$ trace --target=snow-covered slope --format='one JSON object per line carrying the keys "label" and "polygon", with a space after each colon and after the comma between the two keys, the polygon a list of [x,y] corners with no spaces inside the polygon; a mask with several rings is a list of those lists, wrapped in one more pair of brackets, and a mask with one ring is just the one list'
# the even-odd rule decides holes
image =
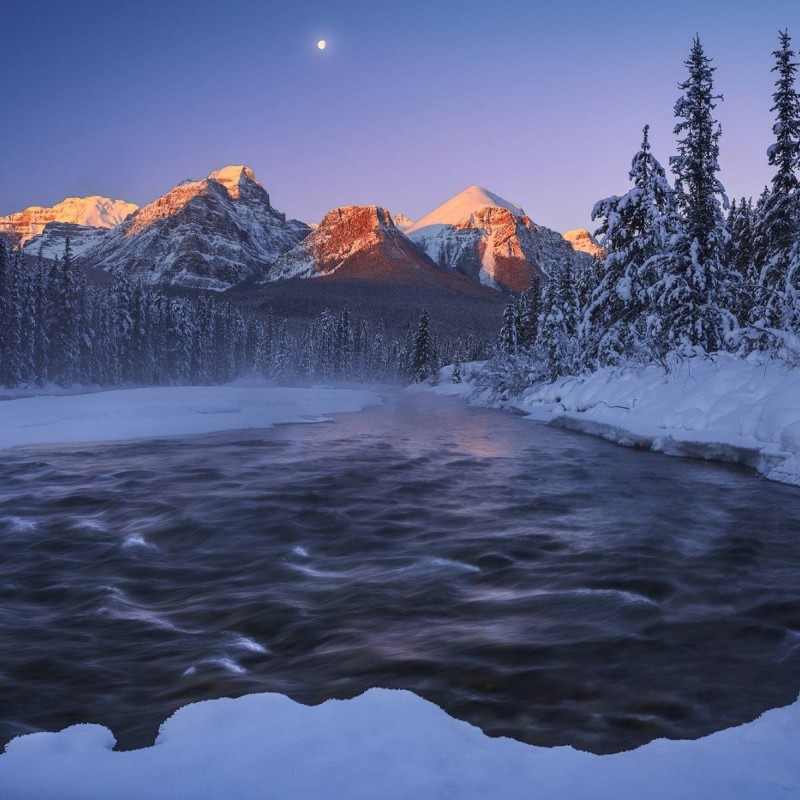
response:
{"label": "snow-covered slope", "polygon": [[324,277],[342,279],[352,279],[413,285],[429,285],[438,284],[459,288],[451,276],[440,270],[406,238],[395,225],[389,212],[378,206],[346,206],[329,211],[315,230],[292,250],[277,260],[264,279],[265,283],[294,278]]}
{"label": "snow-covered slope", "polygon": [[184,182],[157,200],[143,207],[82,254],[81,262],[88,266],[139,275],[148,282],[222,290],[262,272],[280,256],[296,245],[311,230],[303,223],[288,219],[272,207],[269,196],[247,166],[230,166],[212,173],[204,180]]}
{"label": "snow-covered slope", "polygon": [[65,223],[96,228],[111,228],[119,224],[130,214],[137,210],[137,206],[127,202],[99,196],[91,196],[86,198],[70,197],[51,207],[34,206],[8,216],[0,217],[0,232],[10,233],[14,239],[23,245],[31,239],[44,231],[46,225],[50,223]]}
{"label": "snow-covered slope", "polygon": [[352,700],[330,700],[309,708],[276,693],[206,701],[183,707],[162,725],[155,746],[135,751],[113,752],[114,737],[107,728],[94,724],[75,725],[59,733],[38,733],[13,739],[0,759],[0,792],[10,800],[230,800],[345,800],[584,800],[787,800],[800,794],[800,703],[768,712],[751,723],[693,741],[658,740],[633,751],[600,757],[565,747],[532,747],[507,738],[491,738],[464,722],[449,717],[440,708],[406,691],[373,689]]}
{"label": "snow-covered slope", "polygon": [[529,287],[534,277],[547,274],[549,264],[565,259],[571,261],[577,271],[587,264],[587,255],[576,251],[560,234],[532,222],[520,207],[481,187],[472,186],[439,207],[409,228],[405,234],[441,268],[462,273],[489,286],[520,292]]}
{"label": "snow-covered slope", "polygon": [[89,249],[100,243],[107,234],[108,229],[101,227],[92,227],[62,222],[51,222],[46,225],[43,232],[29,239],[24,246],[24,251],[29,255],[51,259],[63,257],[67,238],[69,238],[71,252],[74,257],[79,259]]}
{"label": "snow-covered slope", "polygon": [[569,242],[575,250],[586,253],[594,257],[599,257],[605,255],[605,250],[597,241],[587,229],[580,228],[567,231],[563,234],[563,238]]}
{"label": "snow-covered slope", "polygon": [[[665,366],[657,364],[633,368],[605,368],[583,377],[562,377],[551,383],[537,385],[503,403],[530,414],[531,419],[595,435],[616,443],[674,455],[745,464],[774,481],[800,486],[800,369],[754,352],[747,360],[720,353],[711,358],[680,359],[674,355]],[[483,363],[462,366],[463,384],[451,384],[452,367],[443,368],[439,387],[420,386],[416,389],[463,396],[480,405],[495,405],[498,401],[487,392],[475,390],[473,382]]]}

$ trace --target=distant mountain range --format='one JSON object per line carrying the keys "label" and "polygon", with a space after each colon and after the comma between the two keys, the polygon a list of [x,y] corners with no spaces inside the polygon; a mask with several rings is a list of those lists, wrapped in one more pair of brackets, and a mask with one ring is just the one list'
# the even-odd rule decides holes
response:
{"label": "distant mountain range", "polygon": [[150,283],[222,291],[252,280],[264,287],[290,279],[324,277],[328,279],[441,288],[469,294],[477,284],[499,290],[524,291],[536,275],[547,275],[549,264],[567,258],[578,268],[603,251],[586,230],[569,231],[565,236],[534,223],[520,207],[481,187],[471,186],[416,222],[377,206],[349,206],[331,210],[317,226],[290,219],[272,207],[269,195],[247,166],[228,166],[199,181],[186,181],[144,207],[102,197],[70,198],[50,208],[34,207],[0,218],[0,232],[31,256],[59,257],[69,236],[74,257],[84,267],[137,275]]}
{"label": "distant mountain range", "polygon": [[43,233],[47,225],[54,223],[63,223],[99,229],[109,229],[119,224],[130,214],[139,208],[134,204],[99,196],[91,196],[86,198],[70,197],[51,207],[32,206],[23,211],[0,217],[0,232],[7,233],[15,244],[24,244]]}

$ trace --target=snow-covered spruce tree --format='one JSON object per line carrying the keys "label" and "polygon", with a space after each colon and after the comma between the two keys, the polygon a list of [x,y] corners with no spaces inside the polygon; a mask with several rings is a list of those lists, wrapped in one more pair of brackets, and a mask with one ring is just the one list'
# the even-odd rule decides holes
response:
{"label": "snow-covered spruce tree", "polygon": [[500,332],[498,346],[501,351],[509,355],[513,355],[517,353],[520,344],[519,327],[519,310],[517,298],[511,296],[508,300],[505,305],[503,313],[503,321]]}
{"label": "snow-covered spruce tree", "polygon": [[428,311],[424,309],[420,316],[409,354],[409,360],[408,371],[411,378],[414,382],[422,382],[432,375],[435,365],[435,357],[433,343],[430,331],[430,323]]}
{"label": "snow-covered spruce tree", "polygon": [[517,305],[518,329],[519,345],[521,349],[526,350],[534,346],[537,340],[538,328],[538,320],[540,308],[540,300],[542,288],[542,280],[538,275],[534,275],[531,286],[520,295]]}
{"label": "snow-covered spruce tree", "polygon": [[723,210],[728,204],[724,189],[717,176],[721,128],[712,115],[720,96],[714,94],[713,81],[714,68],[696,37],[686,64],[690,76],[678,86],[684,93],[676,103],[674,112],[679,121],[674,129],[678,139],[678,154],[669,159],[675,176],[675,197],[683,222],[682,228],[673,238],[669,253],[659,261],[660,277],[653,295],[656,307],[663,316],[665,338],[673,346],[695,354],[697,347],[710,354],[726,346],[726,333],[737,327],[732,311],[736,276],[725,266],[724,255],[728,237]]}
{"label": "snow-covered spruce tree", "polygon": [[68,386],[80,381],[82,377],[80,373],[81,339],[84,282],[81,273],[73,262],[69,237],[66,238],[63,258],[54,264],[53,297],[53,309],[54,331],[51,337],[51,365],[53,379],[61,385]]}
{"label": "snow-covered spruce tree", "polygon": [[601,366],[618,363],[632,356],[638,346],[655,347],[659,328],[657,316],[650,313],[651,291],[658,278],[657,259],[668,250],[671,237],[679,226],[673,202],[673,192],[663,167],[652,154],[649,139],[649,126],[644,126],[641,148],[633,157],[629,174],[633,186],[625,195],[608,197],[595,204],[591,218],[601,221],[596,234],[607,251],[600,268],[599,283],[581,320],[581,336],[584,343],[583,357],[587,366]]}
{"label": "snow-covered spruce tree", "polygon": [[9,386],[20,386],[26,376],[26,368],[23,357],[23,327],[25,298],[23,292],[23,274],[20,250],[19,249],[8,259],[5,270],[3,314],[3,335],[4,347],[3,370],[3,382]]}
{"label": "snow-covered spruce tree", "polygon": [[451,380],[453,384],[458,384],[462,383],[462,369],[461,358],[460,354],[456,354],[453,365],[453,369],[452,373]]}
{"label": "snow-covered spruce tree", "polygon": [[776,168],[770,187],[761,204],[759,222],[758,252],[760,269],[754,305],[749,320],[761,334],[757,340],[760,347],[769,348],[776,346],[776,338],[766,331],[784,328],[796,332],[800,323],[800,310],[798,306],[799,260],[798,244],[800,240],[800,190],[796,172],[800,165],[800,100],[796,88],[797,64],[788,31],[779,33],[779,48],[773,52],[775,63],[772,71],[777,73],[772,111],[776,114],[773,129],[775,140],[768,150],[768,163]]}
{"label": "snow-covered spruce tree", "polygon": [[756,222],[755,211],[751,198],[742,197],[739,201],[732,200],[727,219],[727,225],[730,236],[725,252],[725,257],[729,267],[739,274],[744,280],[752,271],[752,266],[756,233]]}
{"label": "snow-covered spruce tree", "polygon": [[585,365],[591,362],[587,356],[592,344],[584,335],[588,332],[582,324],[584,318],[591,307],[599,286],[602,262],[596,256],[589,261],[580,264],[574,275],[577,313],[577,325],[576,330],[578,341],[578,351],[576,355],[576,363]]}
{"label": "snow-covered spruce tree", "polygon": [[40,252],[33,275],[34,285],[33,316],[33,370],[36,384],[43,388],[49,381],[50,347],[51,314],[50,299],[49,272],[42,259],[40,247]]}
{"label": "snow-covered spruce tree", "polygon": [[551,266],[549,273],[549,280],[544,283],[541,298],[538,325],[538,334],[542,352],[544,376],[551,381],[562,375],[574,373],[577,365],[578,347],[577,332],[580,312],[574,277],[570,261],[565,259]]}
{"label": "snow-covered spruce tree", "polygon": [[739,202],[732,201],[727,221],[730,238],[726,248],[725,260],[729,267],[738,277],[738,281],[734,309],[737,319],[744,321],[749,319],[752,311],[757,288],[759,271],[756,266],[756,250],[755,246],[758,229],[756,222],[756,215],[752,200],[742,197]]}

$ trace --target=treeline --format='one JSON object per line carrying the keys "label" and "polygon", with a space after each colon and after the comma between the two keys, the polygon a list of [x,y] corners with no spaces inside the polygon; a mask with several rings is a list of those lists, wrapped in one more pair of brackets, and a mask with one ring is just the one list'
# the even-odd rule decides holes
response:
{"label": "treeline", "polygon": [[273,314],[245,314],[240,307],[205,294],[192,298],[169,296],[159,288],[121,276],[111,287],[90,285],[72,258],[68,241],[63,258],[28,264],[19,251],[10,252],[0,236],[0,385],[5,387],[94,385],[98,386],[203,385],[225,383],[246,375],[277,380],[349,380],[394,382],[429,377],[445,362],[486,357],[487,343],[438,335],[430,330],[427,313],[423,313],[417,331],[390,331],[384,323],[349,314],[347,307],[335,315],[326,311],[299,326]]}
{"label": "treeline", "polygon": [[779,46],[774,52],[776,80],[773,97],[774,141],[766,153],[775,175],[758,200],[744,199],[730,204],[717,174],[721,130],[713,112],[721,97],[715,94],[713,79],[715,70],[697,38],[685,63],[689,72],[675,106],[677,153],[669,159],[674,182],[651,152],[647,125],[629,174],[632,186],[625,195],[608,197],[596,203],[591,217],[599,222],[598,236],[606,250],[604,258],[576,276],[567,263],[550,265],[548,278],[507,305],[496,356],[491,361],[484,379],[501,392],[517,392],[537,382],[611,366],[669,361],[673,357],[696,357],[724,351],[744,356],[754,352],[800,363],[800,230],[800,102],[796,88],[797,65],[788,32],[780,32]]}

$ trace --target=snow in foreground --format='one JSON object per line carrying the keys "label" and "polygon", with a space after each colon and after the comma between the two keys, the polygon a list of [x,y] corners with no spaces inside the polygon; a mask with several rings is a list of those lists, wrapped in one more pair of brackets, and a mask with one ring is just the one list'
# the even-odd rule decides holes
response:
{"label": "snow in foreground", "polygon": [[[623,445],[644,447],[663,453],[741,463],[756,469],[769,479],[800,486],[800,368],[791,368],[778,361],[761,362],[720,355],[713,360],[697,358],[671,363],[669,371],[656,364],[634,370],[602,369],[585,378],[561,378],[554,383],[533,387],[512,402],[513,406],[529,413],[533,419],[599,436]],[[488,397],[475,392],[468,383],[454,385],[448,382],[451,368],[445,368],[437,392],[470,396],[473,402],[490,404]]]}
{"label": "snow in foreground", "polygon": [[112,752],[114,738],[109,730],[99,725],[77,725],[56,734],[36,733],[13,740],[0,760],[0,796],[22,800],[207,800],[234,798],[238,800],[424,800],[447,797],[456,800],[676,800],[774,800],[797,796],[800,791],[800,703],[767,713],[752,723],[695,741],[656,741],[631,752],[599,757],[565,747],[550,749],[525,745],[510,739],[492,739],[409,692],[372,689],[356,699],[306,707],[274,693],[202,702],[182,708],[163,725],[155,747],[126,752]]}
{"label": "snow in foreground", "polygon": [[322,421],[325,414],[356,411],[382,402],[377,394],[367,391],[321,387],[295,388],[264,386],[252,387],[230,385],[206,387],[161,387],[110,391],[75,395],[48,395],[0,401],[0,448],[31,445],[118,441],[169,436],[201,434],[249,428],[263,428],[283,423]]}

